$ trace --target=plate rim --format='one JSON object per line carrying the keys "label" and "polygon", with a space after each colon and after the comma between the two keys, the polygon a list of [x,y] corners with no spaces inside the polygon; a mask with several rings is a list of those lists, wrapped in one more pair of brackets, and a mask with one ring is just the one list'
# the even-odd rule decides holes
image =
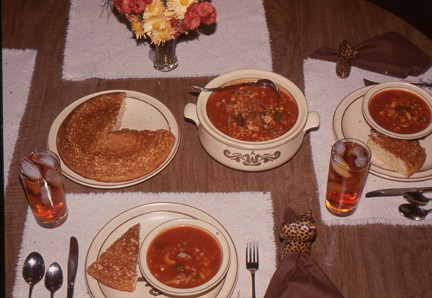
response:
{"label": "plate rim", "polygon": [[[105,90],[86,95],[74,101],[63,109],[56,117],[52,123],[49,132],[47,140],[47,148],[57,154],[60,157],[63,174],[69,179],[79,184],[93,188],[104,189],[115,189],[127,187],[138,184],[150,179],[155,176],[168,166],[175,156],[179,148],[180,142],[180,132],[178,124],[174,116],[167,106],[157,99],[151,96],[138,91],[118,89],[111,90]],[[96,96],[108,93],[114,93],[116,92],[125,92],[127,97],[144,102],[151,105],[161,113],[166,120],[171,131],[176,138],[173,147],[168,156],[161,165],[151,172],[143,176],[131,180],[120,182],[104,182],[86,178],[73,171],[65,164],[57,150],[57,136],[58,130],[66,117],[80,104]]]}
{"label": "plate rim", "polygon": [[[348,108],[355,102],[364,96],[369,89],[374,86],[367,86],[356,90],[350,93],[341,100],[337,106],[333,114],[332,125],[333,136],[336,141],[345,138],[343,131],[343,122],[344,116]],[[384,169],[377,166],[372,163],[370,169],[370,173],[382,178],[395,181],[404,182],[413,182],[424,181],[432,178],[432,168],[424,171],[418,172],[407,178],[395,172]],[[365,124],[369,126],[366,122],[364,119]]]}
{"label": "plate rim", "polygon": [[[105,298],[104,293],[100,290],[100,286],[96,287],[92,293],[92,288],[90,284],[95,283],[100,284],[96,281],[89,282],[89,276],[87,273],[86,268],[95,260],[90,260],[90,256],[95,249],[98,256],[101,252],[101,248],[110,236],[121,226],[139,216],[157,212],[168,212],[180,214],[183,214],[192,218],[197,218],[208,222],[220,230],[224,235],[230,247],[230,266],[227,273],[227,276],[232,266],[234,266],[235,274],[231,283],[228,287],[232,287],[224,292],[225,297],[230,297],[235,289],[238,279],[239,274],[238,267],[238,253],[234,242],[231,236],[222,224],[210,214],[196,207],[181,203],[173,202],[152,202],[130,208],[118,214],[105,223],[99,230],[93,238],[87,251],[84,263],[84,274],[86,287],[91,297],[98,298]],[[220,290],[217,294],[217,298],[220,295],[226,284],[226,278],[221,280],[222,286]],[[190,214],[190,212],[196,213],[196,215]],[[143,243],[140,239],[140,245]]]}

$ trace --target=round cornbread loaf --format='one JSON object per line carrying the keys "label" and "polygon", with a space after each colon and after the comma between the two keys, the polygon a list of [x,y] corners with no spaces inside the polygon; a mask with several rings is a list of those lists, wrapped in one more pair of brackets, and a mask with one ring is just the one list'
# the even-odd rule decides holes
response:
{"label": "round cornbread loaf", "polygon": [[141,130],[119,129],[125,108],[126,93],[116,92],[99,95],[80,104],[70,113],[62,123],[57,134],[57,147],[62,160],[71,170],[88,179],[105,182],[119,182],[132,180],[143,176],[154,170],[165,161],[173,146],[175,138],[171,132],[161,129],[155,131]]}

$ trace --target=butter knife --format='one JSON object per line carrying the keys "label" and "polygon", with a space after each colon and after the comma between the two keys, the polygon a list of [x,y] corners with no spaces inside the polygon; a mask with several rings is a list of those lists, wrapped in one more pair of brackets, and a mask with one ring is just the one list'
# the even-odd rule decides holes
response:
{"label": "butter knife", "polygon": [[376,197],[391,196],[395,196],[402,195],[407,192],[428,192],[432,191],[432,187],[421,187],[417,188],[400,188],[384,189],[376,190],[366,193],[365,197]]}
{"label": "butter knife", "polygon": [[68,279],[67,298],[71,298],[73,297],[74,285],[77,271],[78,263],[79,252],[78,243],[77,239],[75,237],[71,237],[70,240],[70,245],[68,263]]}

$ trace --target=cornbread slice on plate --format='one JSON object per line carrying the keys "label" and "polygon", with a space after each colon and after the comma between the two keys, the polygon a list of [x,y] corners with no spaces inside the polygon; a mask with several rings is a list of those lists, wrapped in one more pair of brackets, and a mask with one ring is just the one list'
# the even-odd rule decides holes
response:
{"label": "cornbread slice on plate", "polygon": [[378,134],[369,136],[368,142],[367,142],[372,152],[372,156],[379,162],[381,167],[385,169],[399,173],[407,178],[420,170],[426,159],[425,149],[421,147],[419,141],[410,141],[397,139]]}
{"label": "cornbread slice on plate", "polygon": [[121,291],[133,292],[136,288],[137,276],[137,264],[139,245],[140,224],[138,223],[130,228],[118,239],[106,249],[106,251],[101,254],[96,261],[91,264],[87,269],[87,273],[101,283],[111,288]]}
{"label": "cornbread slice on plate", "polygon": [[129,181],[144,176],[159,167],[166,159],[170,153],[175,141],[175,137],[170,131],[163,129],[151,130],[120,129],[125,110],[126,92],[112,92],[98,95],[82,103],[73,109],[60,125],[57,135],[57,148],[62,161],[74,172],[86,178],[104,182],[116,182]]}

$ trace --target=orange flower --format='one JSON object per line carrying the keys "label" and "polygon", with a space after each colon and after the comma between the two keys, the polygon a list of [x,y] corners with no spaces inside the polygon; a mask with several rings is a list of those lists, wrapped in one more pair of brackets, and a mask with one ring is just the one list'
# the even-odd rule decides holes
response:
{"label": "orange flower", "polygon": [[131,24],[133,32],[134,32],[137,39],[144,38],[145,38],[145,33],[143,27],[143,22],[141,22],[137,16],[132,16],[131,19]]}

